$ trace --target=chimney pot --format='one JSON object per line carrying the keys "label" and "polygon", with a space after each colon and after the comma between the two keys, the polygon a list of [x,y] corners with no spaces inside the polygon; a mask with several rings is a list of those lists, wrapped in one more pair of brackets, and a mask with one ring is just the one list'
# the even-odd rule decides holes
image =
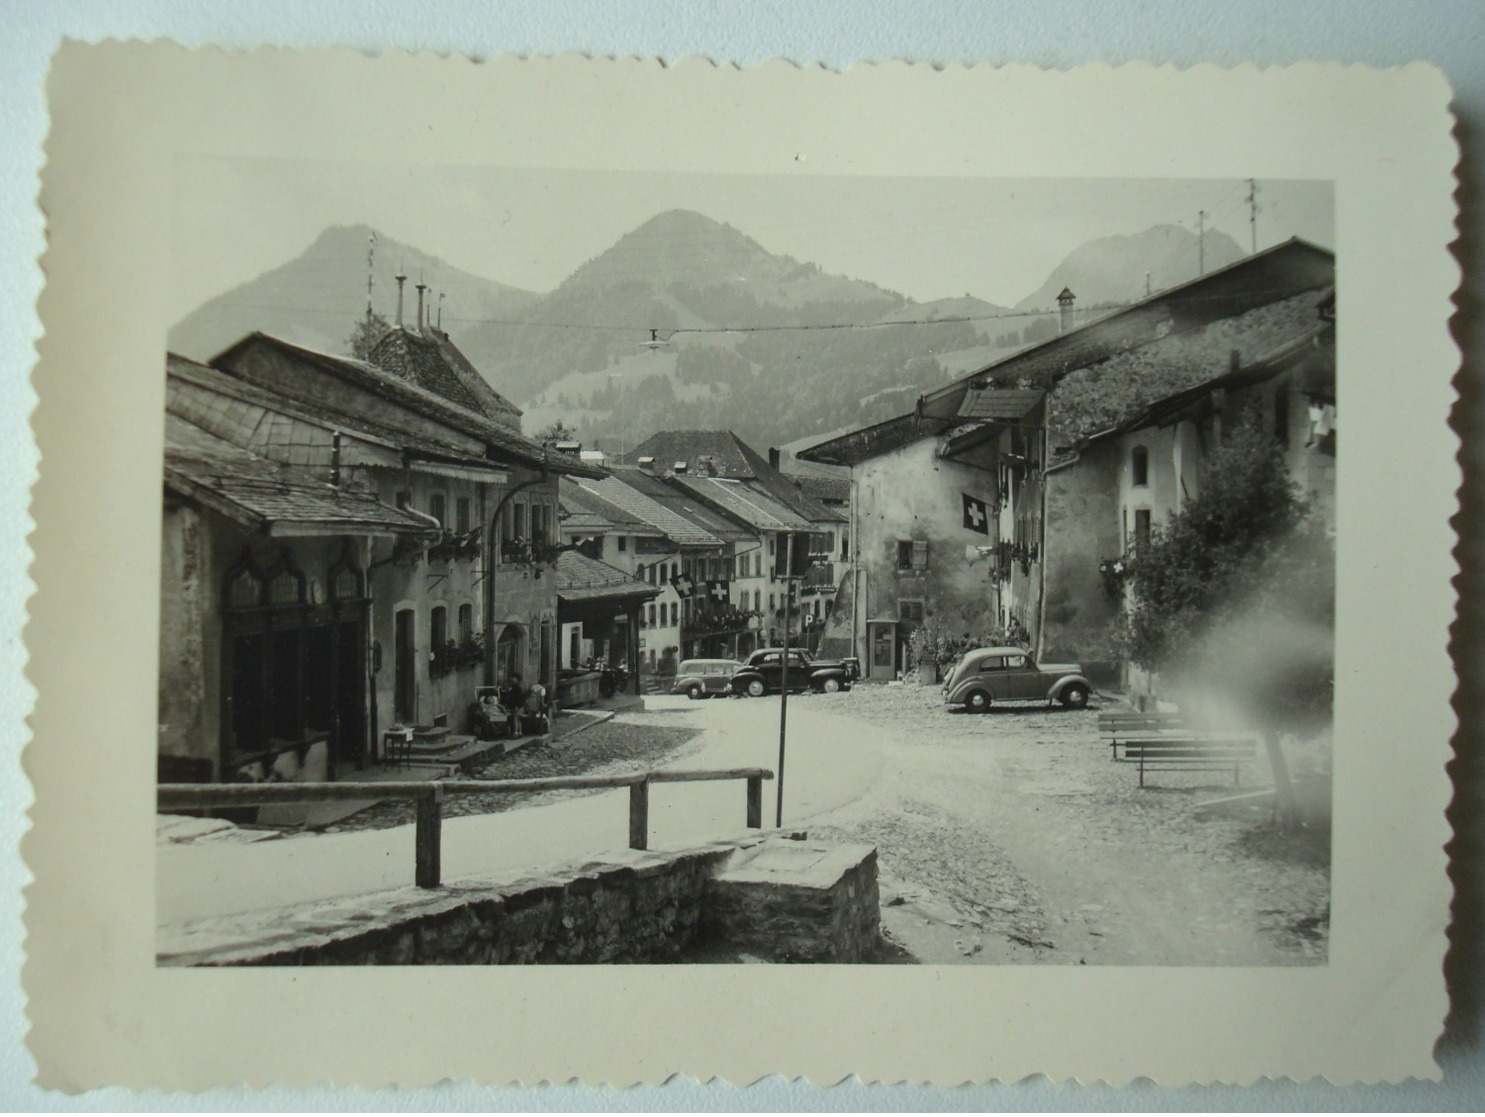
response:
{"label": "chimney pot", "polygon": [[406,281],[408,276],[400,274],[395,277],[398,289],[396,319],[396,325],[400,328],[403,324],[404,290]]}
{"label": "chimney pot", "polygon": [[419,333],[424,332],[424,323],[425,293],[428,289],[427,285],[420,282],[416,287],[418,300],[417,307],[417,329]]}

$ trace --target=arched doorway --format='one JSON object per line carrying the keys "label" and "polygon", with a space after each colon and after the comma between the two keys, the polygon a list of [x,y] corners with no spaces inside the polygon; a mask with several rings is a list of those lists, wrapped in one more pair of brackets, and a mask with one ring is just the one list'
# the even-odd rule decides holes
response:
{"label": "arched doorway", "polygon": [[500,630],[495,643],[495,682],[500,683],[514,672],[519,673],[524,662],[522,641],[524,633],[521,626],[516,624],[505,624]]}

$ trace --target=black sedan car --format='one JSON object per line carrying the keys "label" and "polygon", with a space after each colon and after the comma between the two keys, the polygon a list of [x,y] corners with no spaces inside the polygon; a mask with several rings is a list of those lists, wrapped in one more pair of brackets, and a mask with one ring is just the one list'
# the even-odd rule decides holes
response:
{"label": "black sedan car", "polygon": [[[791,648],[788,652],[788,688],[791,693],[809,690],[824,693],[831,693],[849,688],[859,673],[856,660],[816,660],[804,651]],[[784,653],[782,648],[763,648],[752,653],[744,664],[733,674],[729,688],[732,694],[750,697],[757,697],[780,692],[784,681]]]}

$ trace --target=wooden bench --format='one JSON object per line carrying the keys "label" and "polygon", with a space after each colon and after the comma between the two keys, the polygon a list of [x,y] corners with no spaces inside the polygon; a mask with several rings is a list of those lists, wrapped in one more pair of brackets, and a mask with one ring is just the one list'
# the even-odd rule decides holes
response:
{"label": "wooden bench", "polygon": [[1111,750],[1111,760],[1119,760],[1118,748],[1127,738],[1160,734],[1170,730],[1179,730],[1185,727],[1184,718],[1178,713],[1151,711],[1140,711],[1126,708],[1101,712],[1098,719],[1099,732],[1107,737]]}
{"label": "wooden bench", "polygon": [[1137,763],[1139,768],[1139,787],[1145,788],[1145,767],[1168,767],[1192,770],[1232,770],[1235,787],[1239,785],[1241,762],[1254,760],[1256,753],[1256,739],[1243,736],[1192,736],[1162,735],[1156,736],[1126,737],[1121,743],[1125,746],[1123,761]]}

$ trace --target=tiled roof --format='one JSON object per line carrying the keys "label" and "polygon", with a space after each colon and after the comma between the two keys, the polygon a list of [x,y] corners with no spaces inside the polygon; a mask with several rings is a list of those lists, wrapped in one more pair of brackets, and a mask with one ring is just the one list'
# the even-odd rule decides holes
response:
{"label": "tiled roof", "polygon": [[566,551],[559,555],[556,567],[557,593],[560,600],[570,602],[606,599],[651,599],[660,593],[660,588],[648,584],[617,568],[576,551]]}
{"label": "tiled roof", "polygon": [[586,515],[606,524],[613,530],[635,535],[662,535],[659,529],[638,516],[584,487],[576,481],[563,478],[559,483],[559,498],[563,506],[576,515]]}
{"label": "tiled roof", "polygon": [[682,546],[721,547],[722,539],[689,519],[639,491],[622,479],[638,471],[624,470],[601,480],[583,481],[583,488],[596,493],[631,514],[659,529],[667,538]]}
{"label": "tiled roof", "polygon": [[[780,502],[805,519],[818,522],[836,522],[841,519],[838,513],[821,504],[786,478],[761,455],[730,430],[682,430],[657,432],[627,455],[631,462],[642,456],[654,457],[654,470],[662,473],[673,470],[677,463],[686,462],[688,476],[708,475],[755,482]],[[702,473],[708,465],[711,474]]]}
{"label": "tiled roof", "polygon": [[791,476],[791,478],[806,495],[823,502],[829,501],[849,502],[851,482],[849,477],[829,476],[811,472]]}
{"label": "tiled roof", "polygon": [[520,430],[520,410],[489,386],[482,376],[445,334],[435,331],[420,333],[397,326],[385,334],[373,347],[368,358],[370,363],[394,373],[451,401],[485,416],[516,432]]}
{"label": "tiled roof", "polygon": [[[679,476],[673,479],[676,484],[725,512],[760,531],[807,531],[812,528],[809,521],[753,483],[715,478]],[[833,521],[837,516],[832,513],[830,517]]]}
{"label": "tiled roof", "polygon": [[750,478],[755,476],[755,463],[761,461],[766,469],[767,464],[733,432],[726,430],[668,430],[655,433],[638,445],[625,459],[634,463],[639,457],[650,456],[654,458],[654,468],[658,471],[670,470],[679,462],[686,462],[690,470],[695,471],[701,458],[710,457],[717,476],[736,478]]}
{"label": "tiled roof", "polygon": [[[212,364],[234,375],[247,376],[235,364],[234,357],[246,348],[256,344],[274,347],[312,364],[372,394],[487,443],[494,451],[526,464],[547,466],[559,472],[577,476],[600,477],[606,471],[584,465],[574,457],[547,450],[540,444],[480,413],[450,401],[439,394],[367,362],[318,352],[260,333],[253,333],[214,358]],[[283,385],[275,385],[269,390],[282,391]]]}
{"label": "tiled roof", "polygon": [[615,472],[633,487],[656,502],[696,524],[725,542],[741,542],[754,539],[756,534],[751,528],[739,526],[736,520],[725,515],[704,504],[693,494],[635,467],[618,467]]}
{"label": "tiled roof", "polygon": [[275,528],[323,528],[325,534],[417,532],[427,530],[426,522],[378,502],[370,495],[335,488],[305,471],[254,455],[208,432],[177,415],[167,412],[165,432],[165,485],[251,527],[268,529],[272,535]]}

